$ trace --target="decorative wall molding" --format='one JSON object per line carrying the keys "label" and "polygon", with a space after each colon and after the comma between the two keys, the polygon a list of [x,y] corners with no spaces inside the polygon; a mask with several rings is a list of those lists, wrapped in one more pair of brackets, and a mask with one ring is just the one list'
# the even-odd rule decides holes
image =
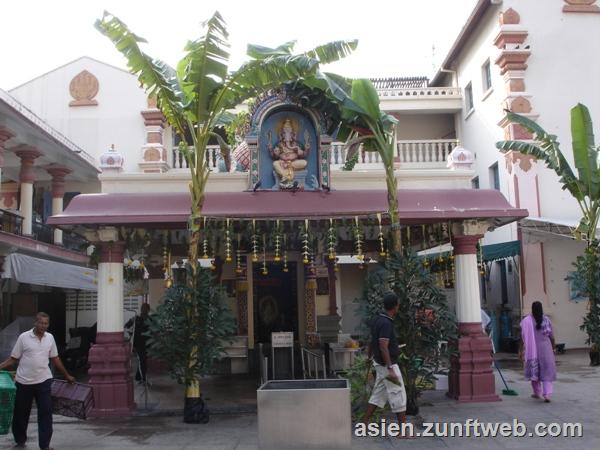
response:
{"label": "decorative wall molding", "polygon": [[97,106],[98,102],[93,98],[98,94],[99,88],[99,81],[93,74],[86,70],[83,70],[71,80],[69,87],[69,91],[74,100],[69,103],[69,106],[75,107],[78,106]]}
{"label": "decorative wall molding", "polygon": [[564,0],[565,4],[563,7],[562,11],[566,13],[600,13],[600,7],[594,3],[598,0]]}
{"label": "decorative wall molding", "polygon": [[162,173],[168,171],[170,167],[168,161],[167,152],[163,142],[163,137],[166,124],[166,119],[162,112],[156,108],[156,100],[152,97],[148,97],[148,109],[140,112],[144,120],[144,124],[146,133],[146,142],[142,149],[142,161],[138,164],[144,173]]}

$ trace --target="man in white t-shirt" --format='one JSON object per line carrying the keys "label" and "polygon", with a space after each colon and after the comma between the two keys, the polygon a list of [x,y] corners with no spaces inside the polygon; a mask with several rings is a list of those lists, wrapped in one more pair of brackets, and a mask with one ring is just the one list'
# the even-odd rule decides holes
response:
{"label": "man in white t-shirt", "polygon": [[27,428],[31,411],[33,399],[35,398],[38,412],[38,432],[40,449],[51,450],[50,443],[52,432],[52,415],[51,388],[52,374],[49,367],[49,359],[70,383],[76,381],[65,369],[58,355],[56,344],[52,334],[48,333],[49,315],[40,311],[36,316],[34,328],[21,334],[18,338],[9,358],[0,364],[0,370],[19,362],[15,379],[17,389],[13,417],[12,430],[17,447],[24,447],[27,439]]}

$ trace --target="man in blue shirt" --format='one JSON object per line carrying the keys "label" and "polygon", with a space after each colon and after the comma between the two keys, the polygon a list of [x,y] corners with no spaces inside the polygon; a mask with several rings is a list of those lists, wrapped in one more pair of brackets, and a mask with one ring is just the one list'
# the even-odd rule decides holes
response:
{"label": "man in blue shirt", "polygon": [[373,356],[373,362],[376,373],[376,379],[366,412],[361,422],[367,424],[377,407],[383,408],[387,401],[390,405],[391,411],[397,415],[398,423],[404,423],[406,419],[406,394],[402,378],[397,361],[399,354],[398,340],[395,333],[393,319],[399,308],[398,298],[395,293],[389,292],[383,296],[384,311],[378,314],[372,324],[372,339],[368,351],[368,357]]}

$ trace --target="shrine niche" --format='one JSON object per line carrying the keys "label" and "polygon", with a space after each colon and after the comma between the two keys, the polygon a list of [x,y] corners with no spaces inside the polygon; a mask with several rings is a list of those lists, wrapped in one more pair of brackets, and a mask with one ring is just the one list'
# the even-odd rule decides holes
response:
{"label": "shrine niche", "polygon": [[329,187],[329,155],[331,138],[324,134],[324,119],[318,111],[303,107],[290,98],[287,91],[283,90],[273,91],[259,98],[252,111],[249,129],[245,139],[250,151],[249,188],[255,190],[299,190],[314,191]]}

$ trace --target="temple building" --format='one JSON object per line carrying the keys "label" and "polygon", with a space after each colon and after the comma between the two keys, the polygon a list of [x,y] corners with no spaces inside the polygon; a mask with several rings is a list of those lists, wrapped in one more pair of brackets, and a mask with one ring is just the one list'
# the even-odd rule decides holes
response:
{"label": "temple building", "polygon": [[[397,117],[395,167],[403,245],[438,261],[435,274],[456,314],[460,332],[460,372],[450,376],[450,395],[462,401],[497,401],[489,352],[492,346],[480,327],[482,307],[492,316],[497,349],[513,350],[520,317],[529,312],[531,301],[540,300],[555,326],[556,341],[571,347],[584,347],[586,338],[579,329],[587,301],[569,291],[568,271],[584,245],[571,239],[569,230],[579,219],[576,203],[561,189],[556,176],[533,159],[513,152],[503,156],[495,147],[496,140],[529,138],[522,129],[506,122],[504,109],[528,115],[557,134],[565,149],[570,141],[568,110],[578,102],[586,103],[594,117],[600,117],[599,63],[590,61],[595,70],[576,70],[578,58],[589,57],[600,38],[597,2],[480,1],[476,6],[437,73],[432,77],[373,78],[383,110]],[[187,256],[190,172],[167,120],[129,72],[88,57],[82,57],[0,95],[0,156],[4,155],[1,198],[3,218],[0,245],[4,263],[2,298],[3,325],[45,306],[46,290],[62,297],[63,310],[50,312],[61,320],[63,344],[69,327],[97,325],[98,337],[90,355],[91,382],[103,398],[96,404],[97,415],[127,414],[132,408],[131,379],[125,374],[128,363],[122,325],[144,301],[156,308],[168,284],[175,282]],[[354,300],[361,295],[365,271],[389,252],[385,172],[377,153],[360,150],[354,159],[347,158],[347,147],[328,133],[323,111],[303,107],[282,87],[260,95],[249,109],[247,125],[235,149],[229,171],[217,145],[210,145],[206,160],[212,169],[206,189],[200,253],[203,266],[211,266],[229,294],[228,302],[237,322],[237,337],[227,350],[227,371],[244,374],[262,364],[273,332],[291,331],[298,346],[310,348],[337,341],[339,335],[356,335],[360,321]],[[22,256],[67,263],[65,279],[76,279],[72,284],[49,283],[48,276],[16,275]],[[570,33],[549,34],[548,22],[566,24]],[[568,84],[570,88],[557,95],[554,89]],[[71,247],[67,235],[79,240]]]}

